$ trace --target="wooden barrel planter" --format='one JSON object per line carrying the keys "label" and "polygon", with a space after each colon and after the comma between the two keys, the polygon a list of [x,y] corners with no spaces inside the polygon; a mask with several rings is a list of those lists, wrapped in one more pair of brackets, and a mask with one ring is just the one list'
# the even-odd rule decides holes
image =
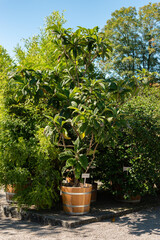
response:
{"label": "wooden barrel planter", "polygon": [[97,198],[97,183],[93,183],[92,186],[91,199],[91,203],[96,202]]}
{"label": "wooden barrel planter", "polygon": [[73,215],[82,215],[86,214],[90,211],[91,193],[92,189],[92,185],[87,183],[85,187],[76,187],[68,186],[66,185],[61,187],[62,193],[63,210],[64,210],[66,214]]}
{"label": "wooden barrel planter", "polygon": [[17,201],[13,200],[16,193],[20,193],[18,192],[22,191],[27,188],[30,184],[31,183],[24,185],[22,186],[14,184],[12,185],[8,184],[5,189],[6,195],[6,201],[9,203],[17,203],[15,202]]}
{"label": "wooden barrel planter", "polygon": [[139,195],[135,195],[137,196],[131,196],[127,199],[123,198],[122,197],[121,202],[130,203],[140,203],[141,200],[141,196]]}
{"label": "wooden barrel planter", "polygon": [[7,185],[5,190],[6,192],[6,200],[8,203],[12,203],[16,201],[13,201],[13,198],[15,195],[16,194],[15,185]]}
{"label": "wooden barrel planter", "polygon": [[116,199],[117,200],[121,202],[128,203],[140,203],[141,199],[141,196],[140,195],[132,196],[128,197],[130,198],[125,199],[125,197],[121,195],[122,196],[117,196]]}

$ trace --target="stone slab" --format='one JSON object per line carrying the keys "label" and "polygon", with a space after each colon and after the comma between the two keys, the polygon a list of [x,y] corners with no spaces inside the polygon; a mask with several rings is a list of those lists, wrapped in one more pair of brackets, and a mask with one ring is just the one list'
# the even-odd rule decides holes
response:
{"label": "stone slab", "polygon": [[32,222],[36,222],[43,225],[60,226],[67,228],[72,228],[77,227],[81,225],[87,224],[100,221],[107,219],[111,219],[131,213],[139,211],[143,209],[149,208],[160,205],[160,197],[153,201],[144,201],[139,204],[128,204],[115,201],[114,197],[108,196],[100,196],[97,202],[91,205],[91,210],[89,214],[81,216],[73,216],[67,215],[61,210],[55,212],[52,210],[44,210],[39,211],[28,209],[19,208],[15,205],[8,204],[5,200],[5,195],[0,192],[0,196],[1,214],[5,217],[17,218],[23,220],[31,221]]}

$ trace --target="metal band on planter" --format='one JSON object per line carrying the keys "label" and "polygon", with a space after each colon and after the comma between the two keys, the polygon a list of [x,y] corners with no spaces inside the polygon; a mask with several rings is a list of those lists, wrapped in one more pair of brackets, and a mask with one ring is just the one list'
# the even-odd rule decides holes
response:
{"label": "metal band on planter", "polygon": [[62,191],[63,194],[74,195],[82,195],[91,194],[91,192],[87,192],[79,193],[74,193],[66,192]]}

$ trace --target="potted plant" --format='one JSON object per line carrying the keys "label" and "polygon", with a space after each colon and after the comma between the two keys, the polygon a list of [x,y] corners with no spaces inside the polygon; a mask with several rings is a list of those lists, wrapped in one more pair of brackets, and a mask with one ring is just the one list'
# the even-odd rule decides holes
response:
{"label": "potted plant", "polygon": [[[22,88],[22,93],[34,99],[37,105],[41,97],[48,107],[51,106],[51,114],[46,116],[50,119],[50,123],[45,129],[44,133],[51,138],[52,143],[61,151],[58,158],[64,163],[63,173],[72,173],[74,177],[74,182],[72,186],[62,186],[62,198],[65,199],[69,194],[73,196],[78,195],[78,199],[79,205],[74,198],[69,197],[69,202],[64,204],[64,210],[71,214],[83,214],[89,211],[91,195],[90,194],[92,189],[90,185],[83,185],[81,177],[82,173],[87,173],[95,159],[99,144],[105,144],[109,141],[113,142],[117,134],[116,130],[123,121],[121,113],[117,105],[124,101],[125,93],[129,94],[130,88],[121,82],[112,80],[106,81],[104,76],[97,67],[97,60],[103,60],[109,57],[111,50],[109,41],[105,39],[102,33],[98,33],[98,26],[92,29],[88,29],[80,27],[74,32],[70,29],[64,29],[60,22],[47,30],[53,35],[53,43],[56,47],[57,66],[55,70],[51,72],[41,72],[32,70],[28,71],[25,69],[12,77],[17,81],[17,74],[19,74],[18,82],[20,81]],[[88,196],[85,205],[81,202],[79,196],[83,195]],[[71,211],[67,210],[72,205]],[[122,84],[119,88],[118,84]],[[132,83],[132,89],[134,88]],[[77,191],[76,195],[74,191]]]}
{"label": "potted plant", "polygon": [[[95,158],[99,143],[104,141],[106,134],[106,129],[109,123],[106,113],[100,114],[98,107],[94,109],[92,101],[95,103],[96,99],[94,96],[99,89],[99,94],[101,94],[100,89],[95,87],[100,83],[95,81],[90,81],[90,85],[89,83],[88,86],[83,85],[76,89],[79,93],[77,97],[77,91],[75,91],[74,96],[72,93],[72,100],[71,106],[68,106],[68,118],[62,117],[59,113],[53,118],[50,117],[52,126],[52,131],[55,138],[55,144],[63,150],[59,155],[60,160],[64,163],[63,173],[68,173],[73,175],[74,183],[63,186],[62,187],[62,198],[64,202],[64,209],[66,213],[79,215],[89,212],[90,205],[92,186],[88,184],[83,185],[81,177],[82,173],[87,173]],[[88,100],[88,106],[86,106],[85,100]],[[93,88],[92,92],[89,96],[89,90],[90,92],[92,87]],[[45,130],[46,133],[48,128],[49,131],[49,127],[48,126]],[[74,91],[75,89],[71,90]],[[98,100],[97,103],[98,106]]]}
{"label": "potted plant", "polygon": [[[130,202],[135,203],[140,202],[142,194],[145,190],[146,176],[143,174],[142,169],[140,163],[144,166],[143,162],[133,156],[133,152],[132,145],[125,144],[122,139],[123,136],[119,136],[119,137],[114,147],[109,146],[101,150],[98,155],[96,161],[97,166],[97,170],[95,174],[96,179],[98,179],[103,183],[103,188],[108,190],[114,195],[116,200],[126,202]],[[105,161],[106,158],[109,161]]]}
{"label": "potted plant", "polygon": [[14,185],[7,185],[5,189],[6,195],[6,201],[9,203],[13,203],[14,202],[13,198],[14,198],[16,192],[15,187]]}
{"label": "potted plant", "polygon": [[15,201],[14,199],[17,193],[18,195],[19,193],[19,192],[23,191],[31,185],[29,183],[25,185],[17,184],[7,184],[5,188],[6,196],[6,201],[9,203],[16,203],[16,199]]}
{"label": "potted plant", "polygon": [[67,60],[65,72],[68,74],[64,77],[70,82],[64,87],[60,87],[56,89],[56,96],[62,97],[60,103],[62,107],[61,111],[53,117],[49,117],[51,121],[55,145],[61,148],[61,152],[59,155],[60,160],[64,162],[63,173],[72,173],[74,181],[75,183],[62,186],[62,198],[64,211],[69,214],[80,215],[89,212],[90,206],[92,186],[89,184],[83,184],[81,177],[82,173],[87,173],[94,160],[97,149],[100,142],[104,142],[106,138],[106,130],[111,123],[113,113],[112,108],[106,109],[108,102],[106,95],[106,85],[104,80],[98,80],[96,75],[95,60],[99,57],[103,58],[107,57],[111,49],[109,44],[104,40],[102,36],[98,35],[98,28],[91,29],[87,29],[79,27],[77,31],[73,32],[68,29],[64,29],[59,24],[48,29],[52,31],[57,43],[57,48],[59,52],[60,60],[65,59],[66,62]]}
{"label": "potted plant", "polygon": [[[133,203],[139,203],[141,200],[141,198],[139,186],[137,187],[136,181],[133,181],[132,177],[130,175],[129,178],[128,178],[127,179],[125,175],[125,180],[123,183],[124,186],[122,191],[121,193],[122,194],[118,196],[120,201],[124,202]],[[123,165],[123,173],[125,174],[126,171],[127,177],[128,177],[129,174],[130,174],[129,171],[132,170],[131,167],[124,167]],[[124,190],[124,194],[123,192]]]}
{"label": "potted plant", "polygon": [[139,203],[141,200],[141,188],[137,182],[136,180],[131,177],[129,178],[123,178],[123,181],[120,185],[120,183],[113,186],[113,191],[116,197],[115,197],[117,201],[128,203]]}

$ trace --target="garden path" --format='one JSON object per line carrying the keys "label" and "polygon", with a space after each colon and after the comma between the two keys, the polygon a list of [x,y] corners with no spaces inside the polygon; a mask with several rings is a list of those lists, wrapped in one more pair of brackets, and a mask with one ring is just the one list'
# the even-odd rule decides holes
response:
{"label": "garden path", "polygon": [[1,219],[0,224],[0,240],[39,240],[43,239],[48,240],[73,240],[98,240],[96,239],[105,240],[109,239],[118,240],[160,240],[160,207],[159,207],[148,210],[144,210],[140,212],[136,213],[129,214],[120,218],[116,218],[114,222],[112,222],[109,220],[101,222],[95,223],[90,224],[78,227],[79,228],[68,229],[60,227],[52,226],[42,226],[36,223],[25,222],[8,219]]}

